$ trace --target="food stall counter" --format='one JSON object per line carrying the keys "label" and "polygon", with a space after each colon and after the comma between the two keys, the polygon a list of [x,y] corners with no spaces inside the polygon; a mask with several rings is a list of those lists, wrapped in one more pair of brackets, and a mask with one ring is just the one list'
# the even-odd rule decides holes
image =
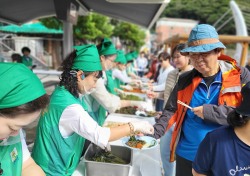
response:
{"label": "food stall counter", "polygon": [[[155,146],[157,147],[151,149],[145,150],[133,150],[132,153],[132,165],[128,176],[153,176],[151,175],[158,176],[162,176],[162,170],[160,154],[160,145]],[[155,122],[153,117],[144,117],[132,116],[120,114],[113,113],[113,114],[108,115],[106,120],[105,123],[111,122],[124,123],[140,120],[146,120],[150,122],[148,123],[154,124]],[[85,175],[85,164],[83,160],[81,160],[76,170],[73,174],[73,176],[87,176],[89,175]],[[109,143],[112,145],[116,145],[123,146],[123,144],[122,139],[120,139]]]}

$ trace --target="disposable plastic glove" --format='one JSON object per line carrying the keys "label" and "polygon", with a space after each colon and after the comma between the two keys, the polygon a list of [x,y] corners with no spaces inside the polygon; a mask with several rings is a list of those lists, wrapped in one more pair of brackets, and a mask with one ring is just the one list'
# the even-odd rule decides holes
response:
{"label": "disposable plastic glove", "polygon": [[152,125],[147,121],[135,121],[130,123],[132,124],[134,128],[134,132],[140,132],[146,134],[154,134],[154,129]]}
{"label": "disposable plastic glove", "polygon": [[119,94],[124,95],[126,94],[123,90],[116,88],[114,89],[115,91],[116,92]]}
{"label": "disposable plastic glove", "polygon": [[103,149],[107,152],[108,151],[111,151],[111,147],[109,142],[106,147]]}
{"label": "disposable plastic glove", "polygon": [[139,108],[137,109],[143,109],[141,110],[147,109],[147,103],[143,101],[130,101],[130,106],[135,106]]}
{"label": "disposable plastic glove", "polygon": [[129,85],[121,85],[120,87],[123,89],[130,91],[134,90],[132,89],[134,88]]}

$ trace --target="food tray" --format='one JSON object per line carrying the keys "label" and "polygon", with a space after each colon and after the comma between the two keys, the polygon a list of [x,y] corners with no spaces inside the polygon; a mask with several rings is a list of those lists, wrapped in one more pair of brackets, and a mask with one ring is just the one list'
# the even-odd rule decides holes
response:
{"label": "food tray", "polygon": [[119,146],[111,145],[111,153],[119,157],[128,163],[126,164],[119,164],[107,163],[101,162],[91,161],[91,159],[95,154],[96,153],[102,149],[94,144],[90,144],[84,156],[84,160],[86,167],[86,176],[128,176],[130,170],[132,166],[132,150],[128,148],[123,146]]}

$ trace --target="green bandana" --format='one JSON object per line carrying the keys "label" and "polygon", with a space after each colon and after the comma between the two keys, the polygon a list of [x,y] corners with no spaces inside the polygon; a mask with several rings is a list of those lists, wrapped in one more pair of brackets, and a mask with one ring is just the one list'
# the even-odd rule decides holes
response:
{"label": "green bandana", "polygon": [[15,107],[27,103],[36,99],[40,97],[46,93],[46,92],[39,78],[30,70],[24,65],[23,64],[11,63],[0,63],[0,84],[1,82],[0,89],[0,109]]}
{"label": "green bandana", "polygon": [[99,55],[98,56],[98,51],[96,47],[97,46],[90,44],[92,45],[88,45],[74,46],[74,47],[76,51],[77,56],[76,57],[74,60],[73,64],[72,69],[77,69],[79,70],[92,72],[97,71],[101,71],[102,69],[102,68]]}
{"label": "green bandana", "polygon": [[134,52],[131,52],[132,57],[135,59],[138,57],[138,52],[136,51],[132,51]]}
{"label": "green bandana", "polygon": [[127,63],[128,61],[132,61],[134,58],[131,53],[128,53],[125,55],[126,59]]}
{"label": "green bandana", "polygon": [[104,38],[102,42],[102,45],[98,52],[99,52],[99,55],[112,55],[117,53],[117,51],[115,47],[111,41],[110,39]]}
{"label": "green bandana", "polygon": [[115,62],[122,63],[122,64],[126,64],[126,62],[127,62],[123,51],[121,50],[117,50],[117,56],[115,60]]}

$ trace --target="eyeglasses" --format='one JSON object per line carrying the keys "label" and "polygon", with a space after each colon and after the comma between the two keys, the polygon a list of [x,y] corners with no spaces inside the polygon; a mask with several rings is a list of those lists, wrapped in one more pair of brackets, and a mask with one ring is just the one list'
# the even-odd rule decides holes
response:
{"label": "eyeglasses", "polygon": [[110,58],[106,58],[106,60],[108,60],[113,63],[115,63],[113,62],[115,61]]}
{"label": "eyeglasses", "polygon": [[106,58],[104,59],[111,61],[113,64],[114,62],[116,58],[117,57],[112,57],[117,55],[109,55],[104,57]]}
{"label": "eyeglasses", "polygon": [[201,56],[203,58],[205,58],[209,55],[214,52],[213,50],[208,52],[202,53],[196,53],[190,52],[189,55],[191,58],[199,58]]}
{"label": "eyeglasses", "polygon": [[172,60],[177,59],[183,56],[179,54],[175,55],[173,55]]}

